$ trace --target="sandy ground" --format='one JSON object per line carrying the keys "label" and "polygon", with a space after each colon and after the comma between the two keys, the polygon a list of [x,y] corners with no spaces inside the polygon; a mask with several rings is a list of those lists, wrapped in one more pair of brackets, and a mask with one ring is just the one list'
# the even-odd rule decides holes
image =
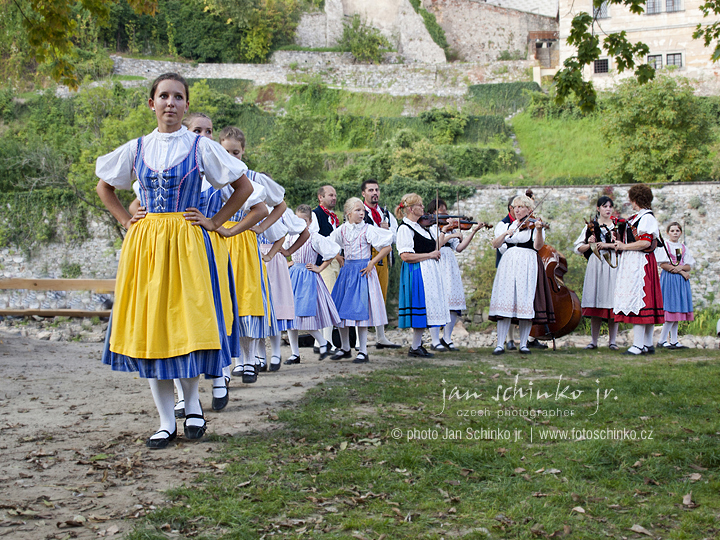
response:
{"label": "sandy ground", "polygon": [[[153,451],[146,448],[144,440],[157,429],[158,417],[147,382],[131,374],[114,372],[99,362],[103,343],[89,343],[39,340],[0,329],[0,536],[20,540],[120,537],[134,526],[134,521],[165,501],[163,490],[188,482],[200,472],[217,469],[211,460],[219,443],[186,441],[180,420],[177,441],[165,450]],[[270,420],[278,409],[289,406],[310,387],[333,375],[371,369],[400,357],[392,355],[380,356],[370,347],[371,364],[360,366],[348,362],[319,361],[310,349],[301,349],[303,363],[284,367],[279,372],[261,374],[256,384],[243,385],[237,377],[231,382],[229,406],[220,413],[210,411],[211,387],[209,381],[201,380],[201,400],[205,407],[209,434],[241,434],[250,430],[272,430],[279,427]],[[289,349],[283,347],[283,358],[289,356]]]}

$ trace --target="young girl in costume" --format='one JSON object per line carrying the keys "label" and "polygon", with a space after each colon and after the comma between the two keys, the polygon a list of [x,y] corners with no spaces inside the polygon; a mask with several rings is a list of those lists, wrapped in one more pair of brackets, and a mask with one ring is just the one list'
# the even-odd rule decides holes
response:
{"label": "young girl in costume", "polygon": [[[430,328],[434,350],[443,351],[458,351],[452,341],[452,333],[459,317],[466,308],[462,275],[455,253],[461,253],[470,243],[482,224],[473,227],[465,237],[460,229],[453,233],[449,232],[452,227],[449,223],[443,230],[445,242],[440,249],[441,256],[439,262],[447,302],[450,312],[450,322],[443,327],[443,338],[440,337],[440,327],[434,326]],[[440,198],[437,202],[437,210],[439,214],[447,214],[447,203]],[[435,214],[436,208],[436,201],[432,200],[426,210],[428,214]],[[429,228],[433,236],[437,236],[437,225],[433,225]]]}
{"label": "young girl in costume", "polygon": [[[260,252],[257,235],[249,226],[245,211],[241,210],[233,216],[218,233],[229,238],[229,249],[232,266],[235,270],[235,286],[238,300],[242,358],[236,357],[232,375],[241,376],[244,383],[254,383],[257,379],[257,372],[255,364],[255,340],[267,337],[277,324],[270,300],[270,289],[266,267]],[[239,160],[241,159],[245,148],[245,138],[242,131],[234,127],[227,127],[220,132],[220,143],[230,155]],[[264,176],[249,170],[248,175],[266,191],[264,203],[276,207],[283,207],[284,189],[269,179],[265,181]],[[232,195],[232,188],[223,188],[221,195],[223,200],[228,200]],[[265,220],[278,219],[283,215],[274,211]]]}
{"label": "young girl in costume", "polygon": [[[612,219],[614,205],[613,200],[606,196],[598,198],[596,215],[593,221],[593,230],[589,230],[587,224],[575,243],[575,252],[585,256],[588,261],[584,282],[581,306],[582,310],[582,315],[591,319],[591,342],[585,349],[596,349],[603,320],[607,321],[609,332],[609,349],[617,350],[616,340],[619,324],[614,320],[613,309],[615,286],[617,271],[617,255],[612,249],[614,239],[615,225]],[[600,258],[593,254],[592,244],[596,244]]]}
{"label": "young girl in costume", "polygon": [[[117,273],[114,309],[102,361],[118,371],[136,371],[149,382],[160,418],[160,428],[145,442],[149,448],[163,448],[178,435],[174,413],[173,378],[181,379],[186,401],[185,436],[190,440],[204,436],[206,426],[198,395],[198,376],[222,377],[222,367],[230,363],[230,348],[224,306],[231,306],[230,289],[220,289],[219,273],[226,270],[217,268],[211,237],[216,229],[242,205],[252,191],[243,162],[229,158],[220,145],[190,132],[181,124],[189,99],[188,85],[180,75],[170,73],[159,76],[152,85],[148,104],[157,117],[158,128],[150,134],[127,143],[96,161],[97,194],[113,216],[128,229],[122,249]],[[201,226],[194,226],[193,218],[186,219],[182,212],[199,204],[202,174],[216,188],[232,184],[235,190],[234,195],[219,212]],[[130,189],[135,178],[140,182],[141,204],[149,213],[138,221],[124,209],[115,192],[115,188]]]}
{"label": "young girl in costume", "polygon": [[655,255],[662,271],[660,275],[660,282],[662,293],[665,320],[659,340],[658,346],[671,349],[686,348],[678,343],[678,329],[679,321],[694,321],[694,312],[692,298],[692,293],[689,281],[690,273],[695,263],[694,258],[684,243],[680,242],[683,227],[677,222],[671,222],[666,230],[669,239],[665,241],[665,248],[659,247],[655,250]]}
{"label": "young girl in costume", "polygon": [[[288,267],[287,257],[295,253],[306,241],[310,235],[307,229],[307,223],[293,214],[289,209],[283,215],[281,219],[264,232],[258,236],[263,260],[267,267],[270,284],[272,306],[278,322],[277,327],[272,330],[269,337],[271,348],[270,371],[277,371],[281,363],[281,332],[291,330],[294,326],[295,315],[293,290]],[[256,355],[261,371],[267,371],[265,339],[261,339],[257,345]],[[295,241],[286,249],[282,248],[287,234],[295,235]]]}
{"label": "young girl in costume", "polygon": [[[354,197],[347,200],[344,207],[346,222],[332,232],[329,238],[344,250],[345,263],[339,274],[331,295],[341,320],[338,326],[341,337],[341,348],[330,358],[337,360],[350,357],[349,326],[356,326],[359,344],[359,352],[353,363],[368,363],[367,346],[368,327],[388,324],[382,292],[376,270],[375,265],[390,253],[393,240],[393,233],[380,227],[370,226],[364,222],[365,209],[362,200]],[[372,246],[379,252],[374,258],[370,259]]]}
{"label": "young girl in costume", "polygon": [[[329,355],[329,343],[323,335],[321,329],[338,325],[340,320],[336,307],[320,274],[334,259],[340,251],[340,246],[317,232],[312,232],[309,238],[292,256],[293,264],[289,270],[295,305],[294,329],[287,330],[292,354],[284,363],[289,364],[300,364],[299,343],[299,330],[306,331],[320,344],[320,361]],[[307,205],[299,205],[296,210],[296,215],[305,221],[309,228],[312,220],[312,209]],[[294,235],[288,237],[285,243],[286,247],[293,246],[299,237]],[[323,259],[322,265],[317,266],[318,255]]]}
{"label": "young girl in costume", "polygon": [[637,355],[654,353],[653,332],[655,324],[664,324],[663,302],[653,245],[659,236],[658,223],[651,210],[653,195],[648,185],[638,184],[631,187],[628,193],[629,200],[636,213],[627,220],[626,225],[612,248],[621,252],[617,270],[616,285],[613,306],[615,321],[633,324],[633,344],[624,354]]}

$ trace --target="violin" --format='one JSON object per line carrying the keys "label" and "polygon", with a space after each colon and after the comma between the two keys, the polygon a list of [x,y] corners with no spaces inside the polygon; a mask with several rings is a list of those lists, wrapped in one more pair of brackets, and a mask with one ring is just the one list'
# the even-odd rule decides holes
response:
{"label": "violin", "polygon": [[480,225],[480,228],[490,229],[493,226],[484,222],[475,222],[472,217],[455,215],[440,214],[436,216],[435,214],[427,214],[422,216],[418,220],[418,224],[426,228],[436,224],[441,228],[445,227],[449,224],[452,225],[452,229],[469,230],[475,225]]}
{"label": "violin", "polygon": [[529,217],[522,221],[517,230],[521,231],[536,227],[535,225],[538,221],[541,223],[540,228],[546,229],[550,229],[550,224],[532,217]]}

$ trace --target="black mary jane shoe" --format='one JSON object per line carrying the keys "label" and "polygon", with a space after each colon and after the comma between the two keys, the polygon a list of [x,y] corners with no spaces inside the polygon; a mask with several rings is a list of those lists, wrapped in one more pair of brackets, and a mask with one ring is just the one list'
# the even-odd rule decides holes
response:
{"label": "black mary jane shoe", "polygon": [[319,360],[323,360],[332,354],[331,350],[331,346],[329,342],[326,343],[326,344],[318,348]]}
{"label": "black mary jane shoe", "polygon": [[151,449],[163,449],[167,447],[171,441],[173,441],[177,436],[177,427],[173,433],[168,432],[167,430],[158,430],[154,435],[161,433],[165,433],[169,436],[162,438],[148,438],[146,442],[146,446]]}
{"label": "black mary jane shoe", "polygon": [[[227,405],[229,401],[229,386],[230,378],[225,376],[225,393],[224,397],[218,398],[213,395],[211,409],[215,411],[220,411],[224,409]],[[213,392],[215,389],[213,387]]]}
{"label": "black mary jane shoe", "polygon": [[[195,440],[199,439],[203,437],[206,431],[207,423],[204,418],[204,414],[187,414],[186,419],[184,423],[184,429],[185,437],[191,440]],[[203,419],[203,424],[199,426],[188,425],[186,420],[191,418]]]}
{"label": "black mary jane shoe", "polygon": [[408,354],[409,357],[415,357],[430,358],[434,357],[435,354],[429,353],[422,345],[415,349],[410,348]]}
{"label": "black mary jane shoe", "polygon": [[353,363],[357,364],[368,363],[369,359],[368,355],[360,352],[357,356],[353,361]]}
{"label": "black mary jane shoe", "polygon": [[298,355],[291,355],[284,363],[287,365],[292,365],[301,363],[301,357]]}
{"label": "black mary jane shoe", "polygon": [[259,357],[256,356],[256,371],[259,372],[267,372],[268,370],[267,362],[266,362],[265,358]]}
{"label": "black mary jane shoe", "polygon": [[[644,348],[640,348],[633,345],[633,346],[629,347],[627,350],[622,353],[623,355],[636,356],[644,355],[646,353],[645,352]],[[636,353],[631,350],[634,349],[640,351]]]}
{"label": "black mary jane shoe", "polygon": [[251,370],[244,370],[242,373],[242,382],[246,384],[251,384],[256,382],[257,380],[257,372],[254,368]]}
{"label": "black mary jane shoe", "polygon": [[376,343],[376,349],[380,350],[383,349],[394,349],[401,348],[401,345],[400,345],[393,343]]}
{"label": "black mary jane shoe", "polygon": [[536,339],[534,339],[528,341],[527,346],[529,348],[544,349],[548,349],[548,345]]}
{"label": "black mary jane shoe", "polygon": [[440,343],[449,351],[457,352],[459,350],[454,344],[452,341],[448,342],[441,338]]}
{"label": "black mary jane shoe", "polygon": [[508,340],[505,346],[505,349],[508,351],[516,350],[516,346],[513,340]]}
{"label": "black mary jane shoe", "polygon": [[650,355],[655,354],[655,347],[651,345],[652,346],[645,346],[644,349],[644,353]]}
{"label": "black mary jane shoe", "polygon": [[[269,371],[271,372],[275,372],[279,370],[280,370],[281,364],[281,357],[275,356],[273,356],[269,365]],[[277,362],[273,362],[273,358],[274,359],[277,358],[278,360]]]}
{"label": "black mary jane shoe", "polygon": [[243,364],[239,364],[232,368],[231,375],[237,377],[238,377],[242,376],[244,368]]}
{"label": "black mary jane shoe", "polygon": [[331,356],[331,360],[338,360],[351,357],[351,352],[350,350],[346,351],[341,348],[338,348],[336,352]]}

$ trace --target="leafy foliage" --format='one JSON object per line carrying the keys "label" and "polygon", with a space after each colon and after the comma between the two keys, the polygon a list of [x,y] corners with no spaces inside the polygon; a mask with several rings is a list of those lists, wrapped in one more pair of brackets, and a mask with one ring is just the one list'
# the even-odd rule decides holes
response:
{"label": "leafy foliage", "polygon": [[511,83],[481,84],[468,86],[468,97],[472,100],[486,107],[488,111],[494,114],[508,114],[513,113],[519,109],[525,107],[529,101],[531,95],[540,94],[540,88],[538,84],[534,82],[513,82]]}
{"label": "leafy foliage", "polygon": [[465,126],[468,120],[468,116],[458,111],[445,108],[447,109],[435,109],[420,113],[420,119],[431,126],[431,131],[434,142],[441,144],[450,144],[455,142],[456,138],[463,134]]}
{"label": "leafy foliage", "polygon": [[675,181],[688,181],[708,174],[710,166],[707,156],[707,146],[711,141],[709,118],[700,105],[688,80],[664,76],[645,86],[634,80],[625,81],[610,100],[603,129],[606,140],[617,149],[609,171],[610,175],[617,180],[641,182]]}
{"label": "leafy foliage", "polygon": [[434,14],[421,7],[420,0],[409,0],[414,9],[423,19],[425,26],[434,42],[443,49],[447,58],[449,54],[449,46],[443,29],[439,24]]}
{"label": "leafy foliage", "polygon": [[359,14],[355,14],[351,19],[349,24],[344,24],[343,34],[339,43],[345,50],[349,50],[359,62],[367,62],[377,64],[381,62],[383,53],[390,49],[390,44],[386,38],[376,29],[363,22]]}

